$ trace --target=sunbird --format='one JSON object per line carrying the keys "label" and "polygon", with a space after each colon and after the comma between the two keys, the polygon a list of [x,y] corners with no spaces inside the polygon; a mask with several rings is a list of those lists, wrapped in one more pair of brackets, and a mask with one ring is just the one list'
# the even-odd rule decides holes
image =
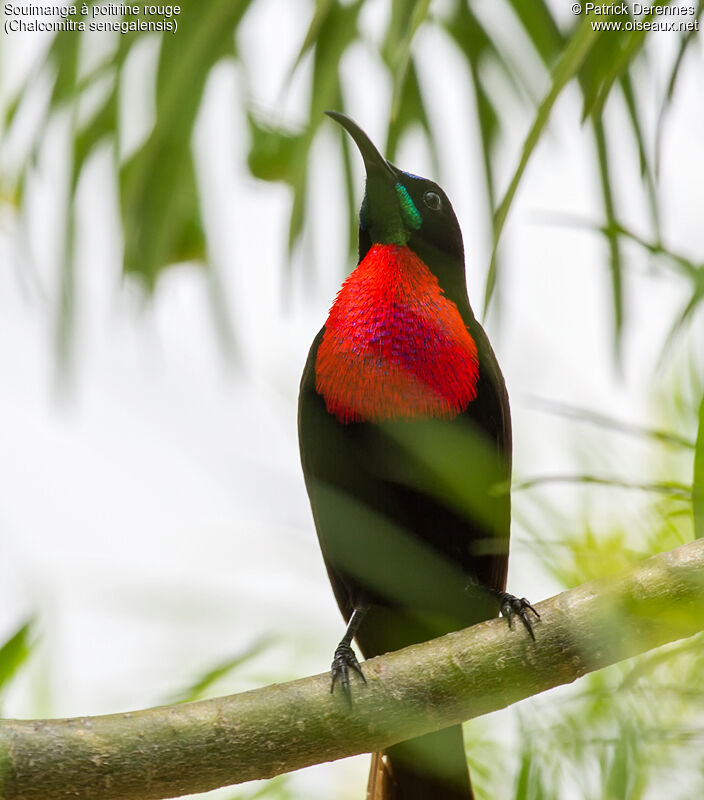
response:
{"label": "sunbird", "polygon": [[[319,541],[333,591],[348,627],[333,656],[331,684],[350,698],[356,674],[362,692],[365,676],[352,647],[353,638],[367,659],[495,617],[501,611],[510,621],[515,613],[533,637],[530,602],[506,593],[510,525],[511,417],[505,382],[489,340],[472,312],[467,294],[463,240],[457,219],[446,193],[433,181],[402,171],[386,160],[358,125],[342,113],[329,110],[328,115],[345,129],[359,148],[366,170],[366,189],[359,216],[359,261],[335,298],[325,323],[312,343],[302,377],[299,400],[299,440],[302,465]],[[367,800],[466,800],[473,797],[460,725],[391,746],[384,753],[373,753]]]}

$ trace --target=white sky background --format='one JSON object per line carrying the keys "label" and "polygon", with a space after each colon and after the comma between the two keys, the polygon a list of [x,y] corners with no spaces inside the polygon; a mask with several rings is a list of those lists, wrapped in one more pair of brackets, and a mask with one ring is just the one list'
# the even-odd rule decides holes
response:
{"label": "white sky background", "polygon": [[[194,141],[211,232],[244,363],[240,371],[227,362],[214,330],[206,283],[198,269],[185,265],[164,273],[151,305],[121,280],[116,205],[107,151],[95,156],[80,188],[76,370],[71,391],[62,400],[56,393],[51,300],[57,284],[57,186],[62,174],[61,129],[52,130],[29,188],[32,260],[18,245],[16,223],[7,212],[0,219],[0,418],[3,422],[0,473],[0,641],[28,614],[37,612],[42,640],[31,668],[11,693],[5,711],[16,716],[98,714],[160,703],[212,667],[267,634],[277,643],[232,675],[222,691],[236,691],[325,670],[343,629],[318,550],[298,458],[296,404],[298,381],[311,342],[347,269],[342,179],[335,124],[325,122],[314,152],[311,210],[322,218],[317,239],[308,239],[293,266],[293,287],[284,283],[289,194],[283,187],[257,182],[246,173],[247,129],[241,103],[242,73],[226,64],[212,74]],[[579,126],[579,95],[571,87],[559,103],[546,140],[533,155],[503,237],[502,311],[486,323],[509,386],[514,414],[516,477],[582,470],[574,455],[590,442],[596,471],[628,477],[633,465],[643,468],[643,450],[591,428],[561,422],[529,409],[531,396],[560,400],[644,425],[653,421],[654,390],[665,375],[652,373],[659,346],[688,286],[648,273],[648,261],[631,248],[625,293],[630,303],[622,380],[613,367],[609,276],[605,244],[591,233],[544,223],[559,212],[601,221],[599,186],[589,132]],[[459,59],[430,28],[418,35],[417,54],[433,120],[442,134],[441,173],[435,176],[420,137],[404,140],[396,163],[406,170],[438,179],[451,198],[464,232],[471,300],[480,315],[489,244],[469,86],[453,84]],[[693,47],[666,126],[661,174],[665,241],[701,258],[704,158],[701,47]],[[310,8],[287,0],[262,0],[249,17],[239,39],[255,98],[265,114],[302,125],[305,115],[305,66],[280,110],[281,83],[303,37]],[[350,114],[380,143],[391,88],[370,48],[356,47],[342,64]],[[625,221],[649,238],[625,112],[616,106],[610,110],[624,141],[613,141],[615,181]],[[362,758],[302,772],[295,780],[302,797],[361,796],[367,761]],[[509,590],[537,601],[558,589],[537,567],[518,528],[509,574]],[[651,37],[652,66],[641,75],[647,130],[652,130],[676,36],[663,33]],[[636,516],[643,498],[601,490],[588,510],[594,522]],[[0,45],[4,86],[16,80],[40,39],[15,34]],[[516,103],[515,124],[502,141],[502,189],[513,170],[533,111]],[[545,494],[566,509],[575,526],[585,507],[575,490],[561,488]],[[379,1],[367,9],[361,22],[375,40],[385,8]],[[508,20],[493,20],[516,49],[513,23]],[[128,136],[139,135],[138,99]],[[360,158],[355,165],[361,199],[363,172]],[[134,74],[150,60],[147,45]],[[484,3],[488,22],[498,4]],[[511,725],[507,713],[496,724]]]}

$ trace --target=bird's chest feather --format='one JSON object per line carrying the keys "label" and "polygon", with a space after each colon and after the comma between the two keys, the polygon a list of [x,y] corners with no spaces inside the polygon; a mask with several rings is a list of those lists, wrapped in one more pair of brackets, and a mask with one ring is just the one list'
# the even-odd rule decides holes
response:
{"label": "bird's chest feather", "polygon": [[343,285],[330,311],[315,362],[315,390],[324,398],[327,410],[341,422],[376,422],[417,417],[451,419],[463,412],[476,395],[479,369],[476,346],[455,304],[445,297],[434,275],[422,260],[407,247],[396,245],[374,245]]}

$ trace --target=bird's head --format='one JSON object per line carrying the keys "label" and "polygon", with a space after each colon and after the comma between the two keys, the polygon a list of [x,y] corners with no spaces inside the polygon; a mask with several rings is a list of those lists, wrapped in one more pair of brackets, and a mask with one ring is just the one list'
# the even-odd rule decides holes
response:
{"label": "bird's head", "polygon": [[341,112],[330,111],[325,112],[346,130],[355,142],[363,158],[366,171],[366,191],[360,211],[359,254],[361,260],[372,244],[394,244],[408,247],[419,255],[436,274],[444,288],[455,294],[454,288],[464,295],[464,254],[461,230],[450,201],[441,187],[433,181],[402,171],[385,159],[362,129],[352,120]]}

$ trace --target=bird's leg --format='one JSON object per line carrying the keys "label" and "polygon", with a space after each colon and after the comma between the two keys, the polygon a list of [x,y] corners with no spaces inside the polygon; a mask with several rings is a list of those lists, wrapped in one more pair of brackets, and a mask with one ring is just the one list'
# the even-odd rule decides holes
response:
{"label": "bird's leg", "polygon": [[499,591],[481,584],[477,580],[472,578],[468,584],[467,589],[474,588],[480,589],[498,600],[500,604],[500,611],[502,616],[506,617],[510,628],[513,628],[513,618],[515,614],[519,617],[533,640],[535,641],[535,637],[529,611],[533,613],[538,620],[541,616],[526,598],[519,598],[509,593],[503,591]]}
{"label": "bird's leg", "polygon": [[336,681],[339,677],[344,694],[350,699],[349,669],[354,670],[366,684],[365,678],[357,658],[351,646],[351,642],[368,610],[369,605],[358,605],[354,609],[348,623],[346,631],[335,652],[331,668],[331,694],[334,690]]}
{"label": "bird's leg", "polygon": [[526,598],[519,598],[509,593],[503,592],[495,592],[495,595],[501,604],[501,614],[506,617],[510,628],[513,628],[513,616],[517,615],[521,620],[534,642],[535,638],[533,629],[533,625],[527,611],[532,612],[538,620],[541,617],[537,611]]}

